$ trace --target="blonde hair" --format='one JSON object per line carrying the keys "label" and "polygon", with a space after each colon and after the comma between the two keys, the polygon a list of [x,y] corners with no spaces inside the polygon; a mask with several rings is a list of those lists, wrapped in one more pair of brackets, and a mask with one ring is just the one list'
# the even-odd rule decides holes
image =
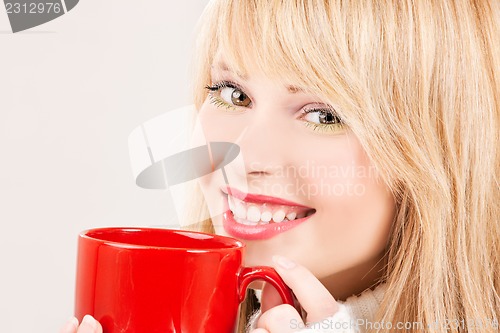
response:
{"label": "blonde hair", "polygon": [[[256,66],[271,78],[306,89],[332,105],[357,137],[393,193],[397,203],[397,211],[387,251],[388,261],[385,276],[388,287],[376,321],[410,323],[433,325],[434,332],[468,332],[467,325],[482,320],[498,320],[500,309],[500,233],[499,152],[500,110],[500,2],[495,0],[359,0],[355,1],[327,0],[256,0],[252,1],[214,0],[209,3],[202,17],[196,54],[194,90],[196,104],[199,108],[206,98],[205,86],[210,84],[210,68],[219,51],[230,68],[247,74],[249,65]],[[480,331],[486,333],[499,331],[491,325],[483,325]],[[203,231],[214,232],[209,220],[200,226]],[[419,327],[413,327],[406,332],[419,331]]]}

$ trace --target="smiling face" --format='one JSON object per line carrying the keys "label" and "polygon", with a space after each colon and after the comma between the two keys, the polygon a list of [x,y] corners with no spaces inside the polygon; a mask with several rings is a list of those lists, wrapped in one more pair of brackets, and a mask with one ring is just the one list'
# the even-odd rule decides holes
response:
{"label": "smiling face", "polygon": [[[198,112],[207,142],[222,141],[239,144],[242,163],[233,163],[225,167],[226,177],[217,172],[202,179],[201,185],[209,207],[216,233],[237,238],[247,244],[245,265],[270,265],[272,256],[276,254],[284,255],[304,265],[329,288],[333,295],[342,298],[358,292],[371,285],[381,274],[382,260],[394,214],[394,201],[391,193],[379,177],[356,137],[337,115],[334,106],[326,104],[300,87],[284,84],[270,79],[256,69],[249,68],[248,74],[241,76],[231,70],[219,59],[212,67],[211,83],[208,87],[208,97]],[[225,214],[218,214],[220,207],[224,207]]]}

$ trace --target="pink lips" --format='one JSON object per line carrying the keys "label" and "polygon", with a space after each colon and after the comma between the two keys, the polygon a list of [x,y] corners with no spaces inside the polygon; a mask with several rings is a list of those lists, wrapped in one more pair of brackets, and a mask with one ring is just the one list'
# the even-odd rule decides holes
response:
{"label": "pink lips", "polygon": [[[287,231],[308,220],[312,215],[290,221],[286,221],[279,223],[274,223],[253,225],[249,225],[238,223],[234,218],[233,214],[229,208],[227,196],[224,201],[223,226],[226,232],[230,235],[239,239],[252,240],[261,240],[270,238]],[[304,206],[284,199],[261,195],[246,194],[235,189],[227,187],[222,189],[223,192],[246,202],[250,202],[260,204],[267,203],[279,205],[300,207],[310,209],[310,208]]]}

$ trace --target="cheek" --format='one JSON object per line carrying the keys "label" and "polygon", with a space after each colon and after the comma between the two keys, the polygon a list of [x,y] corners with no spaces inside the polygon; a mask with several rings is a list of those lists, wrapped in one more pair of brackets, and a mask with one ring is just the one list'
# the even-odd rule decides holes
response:
{"label": "cheek", "polygon": [[376,170],[372,165],[355,137],[349,133],[341,136],[320,138],[322,140],[298,141],[294,146],[296,150],[302,153],[296,157],[294,164],[298,166],[297,173],[302,186],[305,187],[308,199],[315,201],[319,206],[315,206],[316,209],[329,208],[333,202],[346,204],[361,201],[372,189],[378,185]]}
{"label": "cheek", "polygon": [[[233,169],[244,170],[245,168],[240,156],[225,165],[225,177],[219,169],[197,180],[203,193],[208,210],[217,234],[226,234],[222,228],[222,215],[225,208],[221,187],[225,185],[227,180],[231,184],[238,184],[237,178],[238,174]],[[203,137],[204,142],[237,142],[239,136],[245,123],[239,120],[243,117],[236,118],[234,114],[223,111],[206,101],[199,110],[198,118],[202,133],[197,135]],[[244,186],[237,187],[244,189]]]}
{"label": "cheek", "polygon": [[[309,189],[308,199],[313,207],[317,209],[314,225],[310,225],[316,249],[323,249],[323,260],[336,261],[329,267],[345,268],[360,263],[380,254],[386,246],[394,214],[395,205],[392,194],[384,183],[378,176],[376,170],[355,137],[347,134],[344,138],[337,138],[326,145],[319,144],[312,146],[307,150],[301,149],[307,152],[303,159],[309,162],[308,173],[301,178],[302,185]],[[320,271],[329,266],[319,265],[315,269]]]}
{"label": "cheek", "polygon": [[235,142],[240,134],[245,123],[244,121],[235,121],[235,115],[228,112],[225,112],[210,104],[207,100],[202,106],[199,112],[199,118],[202,130],[206,140],[214,142],[218,141]]}

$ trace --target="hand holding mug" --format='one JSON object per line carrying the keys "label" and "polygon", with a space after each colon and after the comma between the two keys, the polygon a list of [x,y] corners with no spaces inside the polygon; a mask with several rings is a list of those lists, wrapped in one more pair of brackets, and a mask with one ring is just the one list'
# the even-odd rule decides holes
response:
{"label": "hand holding mug", "polygon": [[273,256],[274,267],[287,284],[294,292],[297,298],[304,310],[307,314],[303,321],[301,311],[280,302],[279,295],[271,288],[266,285],[262,293],[261,313],[256,326],[258,328],[250,333],[276,333],[295,332],[299,328],[304,328],[308,324],[320,323],[325,319],[334,315],[339,309],[339,304],[320,281],[305,267],[287,258],[279,256]]}

